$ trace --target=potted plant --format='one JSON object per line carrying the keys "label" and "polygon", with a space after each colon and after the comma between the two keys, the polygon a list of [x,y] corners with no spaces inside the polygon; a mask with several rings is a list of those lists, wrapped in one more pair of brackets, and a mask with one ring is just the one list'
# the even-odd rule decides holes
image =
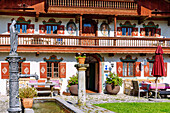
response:
{"label": "potted plant", "polygon": [[122,81],[123,83],[122,78],[120,78],[115,74],[111,72],[110,72],[107,78],[106,79],[106,89],[107,93],[115,95],[120,91],[120,86],[122,86]]}
{"label": "potted plant", "polygon": [[86,55],[87,54],[82,53],[84,54],[80,53],[79,53],[77,57],[76,55],[76,59],[79,63],[80,64],[84,64],[85,63]]}
{"label": "potted plant", "polygon": [[74,74],[71,78],[70,76],[70,80],[68,80],[68,85],[67,86],[69,89],[71,94],[74,95],[78,95],[78,75],[75,76]]}
{"label": "potted plant", "polygon": [[28,87],[23,87],[19,89],[19,96],[21,99],[22,104],[24,107],[25,108],[32,108],[33,102],[33,97],[37,96],[37,90],[35,88],[31,87],[30,87],[26,86]]}

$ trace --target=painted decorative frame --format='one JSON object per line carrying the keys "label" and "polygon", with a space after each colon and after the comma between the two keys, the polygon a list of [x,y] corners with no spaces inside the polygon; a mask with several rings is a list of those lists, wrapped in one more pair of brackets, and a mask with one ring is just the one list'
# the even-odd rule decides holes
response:
{"label": "painted decorative frame", "polygon": [[108,36],[109,34],[109,25],[107,23],[103,22],[100,27],[101,32],[103,36]]}
{"label": "painted decorative frame", "polygon": [[68,33],[70,34],[74,34],[76,31],[76,24],[73,22],[68,22],[66,28]]}

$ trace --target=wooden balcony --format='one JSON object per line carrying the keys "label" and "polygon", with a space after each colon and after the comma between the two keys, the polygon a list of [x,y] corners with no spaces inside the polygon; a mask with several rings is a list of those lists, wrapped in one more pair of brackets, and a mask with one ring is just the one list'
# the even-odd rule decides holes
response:
{"label": "wooden balcony", "polygon": [[77,7],[92,8],[106,8],[121,9],[137,9],[137,3],[135,2],[118,1],[110,0],[106,0],[108,1],[104,0],[48,0],[49,7],[50,6],[54,6],[69,7]]}
{"label": "wooden balcony", "polygon": [[[148,38],[126,37],[99,37],[71,36],[66,36],[46,35],[19,35],[18,40],[18,44],[19,44],[18,48],[18,52],[38,52],[36,51],[43,52],[66,53],[76,53],[80,52],[89,53],[155,53],[156,47],[161,44],[165,54],[170,54],[170,38],[162,39],[164,38],[152,38],[146,37]],[[10,50],[10,36],[8,35],[0,35],[0,52],[9,52]]]}
{"label": "wooden balcony", "polygon": [[116,14],[125,14],[126,16],[126,12],[128,14],[136,15],[137,13],[137,3],[133,1],[125,1],[107,0],[48,0],[47,5],[49,7],[48,10],[49,13],[67,13],[72,14],[70,13],[83,14],[103,14],[107,15],[107,14],[111,15]]}

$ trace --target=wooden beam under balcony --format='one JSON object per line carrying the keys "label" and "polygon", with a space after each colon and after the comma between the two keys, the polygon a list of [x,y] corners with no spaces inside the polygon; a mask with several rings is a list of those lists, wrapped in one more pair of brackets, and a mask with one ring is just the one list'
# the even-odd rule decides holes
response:
{"label": "wooden beam under balcony", "polygon": [[[154,54],[157,47],[115,47],[94,47],[86,46],[82,47],[78,46],[52,46],[48,45],[44,46],[36,45],[19,45],[18,48],[18,53],[36,53],[38,51],[40,53],[81,53],[79,52],[88,53],[123,53],[127,54],[134,53],[139,54],[137,53],[150,54]],[[0,45],[0,52],[9,52],[10,50],[10,46]],[[164,52],[164,54],[170,54],[170,47],[162,47]]]}

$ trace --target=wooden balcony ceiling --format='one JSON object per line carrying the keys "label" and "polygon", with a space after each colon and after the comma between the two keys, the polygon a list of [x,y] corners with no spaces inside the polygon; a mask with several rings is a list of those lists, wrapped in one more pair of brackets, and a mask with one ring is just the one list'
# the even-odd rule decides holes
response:
{"label": "wooden balcony ceiling", "polygon": [[64,14],[91,14],[106,15],[138,15],[137,10],[123,9],[114,9],[98,8],[82,8],[66,7],[49,7],[48,12],[49,13]]}
{"label": "wooden balcony ceiling", "polygon": [[[33,53],[39,51],[41,53],[78,53],[82,52],[87,53],[128,53],[141,53],[154,54],[157,47],[156,46],[154,47],[115,47],[100,47],[84,46],[76,46],[78,47],[72,46],[52,46],[48,45],[44,46],[36,45],[19,45],[18,48],[18,53]],[[0,48],[0,52],[9,52],[10,50],[10,46],[5,46],[1,45]],[[170,47],[162,47],[164,52],[164,54],[170,54]]]}

